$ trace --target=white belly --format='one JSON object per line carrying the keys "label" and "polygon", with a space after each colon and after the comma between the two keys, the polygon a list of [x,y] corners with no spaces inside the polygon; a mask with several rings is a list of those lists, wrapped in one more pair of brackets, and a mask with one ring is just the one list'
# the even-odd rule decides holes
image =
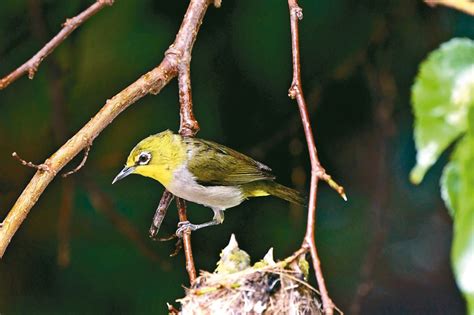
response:
{"label": "white belly", "polygon": [[239,188],[231,186],[203,186],[197,183],[192,174],[183,166],[174,172],[173,179],[167,188],[174,195],[189,201],[217,209],[222,210],[236,206],[242,202],[244,198]]}

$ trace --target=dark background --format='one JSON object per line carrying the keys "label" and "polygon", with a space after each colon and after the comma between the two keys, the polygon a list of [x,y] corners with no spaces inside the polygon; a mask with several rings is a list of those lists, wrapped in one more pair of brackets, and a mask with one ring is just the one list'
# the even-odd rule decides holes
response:
{"label": "dark background", "polygon": [[[418,188],[409,183],[408,174],[415,161],[409,91],[419,64],[439,44],[455,36],[474,36],[474,24],[470,17],[444,8],[431,9],[420,1],[391,1],[301,0],[305,18],[300,24],[303,86],[308,101],[320,159],[332,177],[345,186],[349,201],[344,202],[322,182],[318,197],[317,243],[327,284],[334,302],[349,314],[360,282],[373,290],[361,301],[361,314],[464,314],[464,304],[453,280],[449,262],[451,221],[440,197],[438,182],[443,161],[438,163]],[[147,96],[129,108],[96,138],[84,169],[65,179],[59,177],[48,187],[12,241],[0,265],[0,314],[54,314],[75,313],[122,314],[166,313],[166,304],[184,295],[182,285],[188,283],[183,254],[170,258],[174,243],[152,242],[146,235],[163,189],[159,183],[134,175],[112,187],[111,181],[121,168],[131,148],[142,138],[165,129],[177,131],[179,122],[177,85],[175,80],[157,96]],[[158,63],[176,34],[188,1],[117,1],[77,29],[43,64],[32,82],[24,77],[0,93],[0,217],[4,217],[35,171],[10,157],[14,150],[26,160],[41,163],[93,116],[107,100]],[[289,19],[286,1],[223,0],[222,9],[209,8],[193,51],[192,78],[195,113],[202,127],[199,136],[226,144],[271,166],[281,182],[308,192],[309,160],[295,102],[286,97],[291,78]],[[299,247],[305,228],[305,210],[272,198],[256,198],[226,212],[225,224],[193,233],[193,245],[197,269],[213,270],[221,250],[234,232],[240,244],[257,262],[271,246],[280,259]],[[93,1],[3,0],[0,4],[0,75],[5,75],[33,55],[51,37],[59,31],[61,23],[90,5]],[[191,222],[204,222],[213,216],[211,210],[195,205],[188,206]],[[177,215],[172,205],[161,230],[163,236],[176,229]],[[58,261],[58,237],[65,246],[70,235],[70,258],[64,248]],[[79,156],[65,170],[71,169],[81,161]]]}

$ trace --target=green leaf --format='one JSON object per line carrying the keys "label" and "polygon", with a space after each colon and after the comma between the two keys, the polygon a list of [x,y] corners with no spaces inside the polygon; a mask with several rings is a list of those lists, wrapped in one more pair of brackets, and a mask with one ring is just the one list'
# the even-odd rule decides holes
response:
{"label": "green leaf", "polygon": [[[454,222],[452,250],[451,255],[453,268],[457,284],[467,301],[468,305],[468,314],[474,314],[474,172],[472,172],[474,165],[474,137],[469,133],[458,145],[450,163],[446,166],[445,172],[447,181],[442,181],[443,189],[449,192],[449,204],[454,208],[453,215]],[[453,166],[457,167],[457,171],[447,170],[446,169]]]}
{"label": "green leaf", "polygon": [[444,168],[440,183],[441,189],[441,195],[449,211],[449,213],[454,219],[455,211],[458,206],[458,196],[460,187],[460,169],[459,165],[455,161],[451,161]]}
{"label": "green leaf", "polygon": [[444,150],[458,138],[463,137],[456,146],[449,163],[445,166],[441,180],[441,194],[449,210],[454,222],[452,251],[451,256],[454,273],[457,284],[467,301],[468,314],[474,315],[474,156],[474,90],[474,41],[467,39],[453,39],[431,53],[421,66],[412,90],[412,102],[415,115],[415,142],[417,149],[417,163],[410,175],[412,183],[420,183],[428,169],[436,162]]}
{"label": "green leaf", "polygon": [[411,172],[410,179],[415,184],[420,183],[428,169],[434,164],[445,149],[457,138],[467,130],[467,113],[474,100],[474,41],[467,39],[452,39],[430,54],[421,66],[412,89],[412,101],[415,117],[415,142],[417,150],[417,163]]}
{"label": "green leaf", "polygon": [[459,195],[461,188],[461,182],[463,174],[461,172],[461,165],[460,156],[464,151],[467,146],[464,142],[466,142],[468,138],[464,136],[458,143],[452,155],[448,164],[444,167],[442,175],[440,181],[441,191],[441,195],[444,201],[450,215],[454,219],[456,211],[459,207]]}

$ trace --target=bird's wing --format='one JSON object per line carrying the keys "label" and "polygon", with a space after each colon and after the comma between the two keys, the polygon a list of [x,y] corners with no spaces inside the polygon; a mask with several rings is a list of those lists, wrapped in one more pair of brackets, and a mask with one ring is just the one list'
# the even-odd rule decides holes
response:
{"label": "bird's wing", "polygon": [[243,154],[219,144],[213,142],[195,138],[184,138],[193,152],[193,156],[188,162],[188,170],[195,176],[197,181],[202,185],[222,185],[226,186],[239,185],[259,180],[271,179],[275,178],[269,167]]}

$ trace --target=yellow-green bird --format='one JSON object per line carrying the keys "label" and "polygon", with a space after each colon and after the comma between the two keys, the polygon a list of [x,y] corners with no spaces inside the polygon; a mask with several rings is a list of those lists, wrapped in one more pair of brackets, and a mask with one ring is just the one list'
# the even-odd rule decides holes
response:
{"label": "yellow-green bird", "polygon": [[297,191],[276,183],[269,167],[243,154],[219,144],[209,141],[191,137],[182,136],[168,130],[148,137],[139,142],[132,150],[122,171],[115,177],[112,184],[131,174],[137,174],[155,179],[174,195],[180,198],[212,208],[214,212],[213,220],[202,224],[192,224],[188,222],[181,225],[179,230],[187,229],[196,230],[205,227],[222,223],[224,219],[224,210],[238,205],[248,198],[272,195],[296,204],[303,204],[304,199]]}

